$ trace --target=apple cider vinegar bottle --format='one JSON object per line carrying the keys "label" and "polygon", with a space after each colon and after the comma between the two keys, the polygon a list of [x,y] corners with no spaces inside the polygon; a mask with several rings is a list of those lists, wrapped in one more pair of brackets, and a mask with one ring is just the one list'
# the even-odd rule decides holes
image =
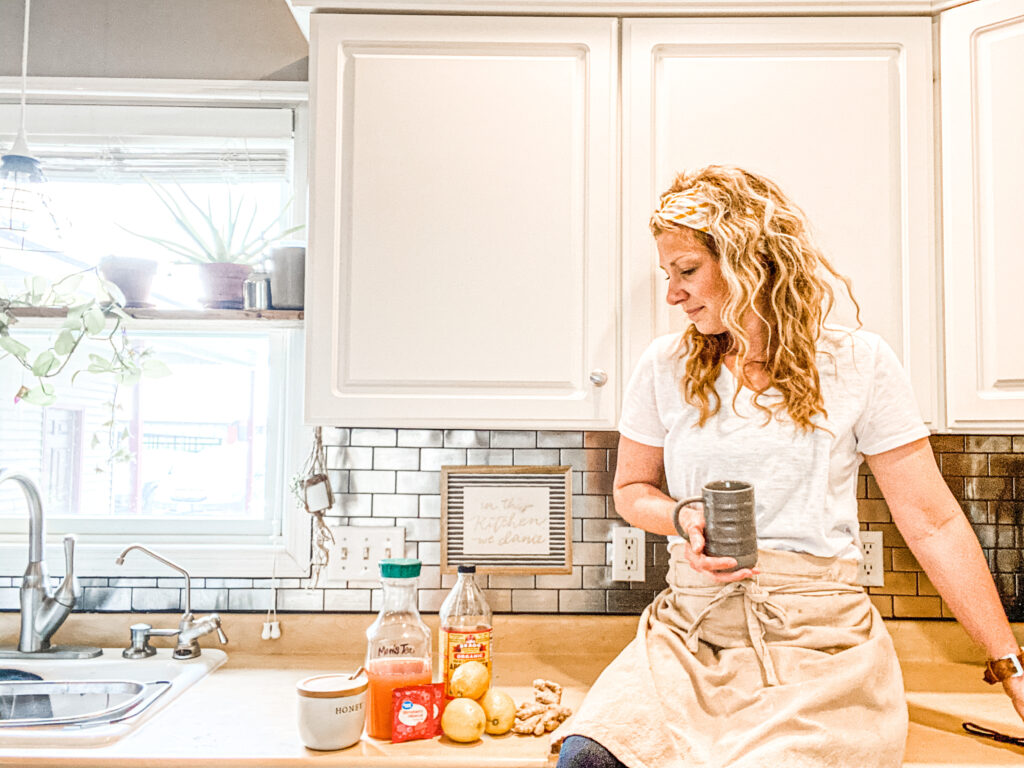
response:
{"label": "apple cider vinegar bottle", "polygon": [[446,698],[453,698],[450,686],[451,676],[459,666],[472,660],[485,664],[489,677],[491,672],[493,626],[491,609],[475,580],[476,567],[472,565],[458,565],[458,581],[444,601],[439,611],[440,629],[439,652]]}

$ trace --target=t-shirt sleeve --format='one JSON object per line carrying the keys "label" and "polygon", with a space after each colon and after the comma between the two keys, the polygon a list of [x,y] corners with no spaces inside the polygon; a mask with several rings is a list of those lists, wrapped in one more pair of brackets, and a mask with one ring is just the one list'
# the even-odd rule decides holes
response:
{"label": "t-shirt sleeve", "polygon": [[879,338],[875,357],[873,375],[865,408],[854,428],[858,451],[864,455],[878,454],[928,436],[929,432],[921,417],[909,378],[892,349],[885,341]]}
{"label": "t-shirt sleeve", "polygon": [[646,349],[631,377],[625,392],[620,420],[618,426],[619,433],[630,440],[654,447],[663,447],[667,431],[658,412],[656,393],[656,378],[657,342]]}

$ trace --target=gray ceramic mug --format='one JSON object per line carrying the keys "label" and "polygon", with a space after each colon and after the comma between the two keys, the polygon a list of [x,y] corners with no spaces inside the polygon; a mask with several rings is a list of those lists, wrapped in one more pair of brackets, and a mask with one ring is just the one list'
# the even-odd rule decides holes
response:
{"label": "gray ceramic mug", "polygon": [[688,541],[688,535],[680,525],[679,514],[683,507],[700,502],[704,507],[705,527],[705,541],[704,554],[711,557],[732,557],[738,562],[734,570],[753,567],[757,561],[757,539],[755,517],[754,490],[751,484],[741,481],[711,481],[703,486],[701,496],[684,499],[678,502],[673,513],[673,522],[678,534]]}

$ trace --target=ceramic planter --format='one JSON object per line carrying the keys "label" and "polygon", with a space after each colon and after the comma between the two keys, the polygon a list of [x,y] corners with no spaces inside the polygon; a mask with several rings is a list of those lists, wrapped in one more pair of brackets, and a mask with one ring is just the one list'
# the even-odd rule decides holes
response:
{"label": "ceramic planter", "polygon": [[212,262],[200,264],[200,272],[203,289],[203,295],[200,300],[204,307],[222,309],[243,309],[243,282],[252,270],[251,266],[243,264]]}
{"label": "ceramic planter", "polygon": [[126,300],[125,307],[144,307],[153,306],[148,301],[152,283],[158,267],[158,262],[150,259],[116,256],[106,256],[100,261],[99,270],[104,279],[115,284],[122,292]]}

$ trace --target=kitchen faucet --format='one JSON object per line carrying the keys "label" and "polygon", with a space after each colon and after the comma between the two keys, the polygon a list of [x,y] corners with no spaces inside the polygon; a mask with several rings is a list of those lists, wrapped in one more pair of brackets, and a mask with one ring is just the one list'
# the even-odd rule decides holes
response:
{"label": "kitchen faucet", "polygon": [[129,659],[140,659],[155,655],[156,649],[147,643],[150,636],[177,636],[177,644],[172,654],[173,659],[189,659],[197,657],[202,653],[197,638],[216,631],[221,644],[227,644],[228,640],[221,627],[221,620],[217,612],[196,621],[191,610],[191,599],[190,576],[185,569],[140,544],[132,544],[123,550],[115,561],[117,565],[123,565],[127,553],[133,550],[138,550],[179,572],[184,576],[186,584],[185,603],[185,610],[177,629],[154,629],[150,624],[140,623],[131,626],[131,645],[122,652],[123,657]]}
{"label": "kitchen faucet", "polygon": [[21,622],[20,636],[17,648],[0,648],[0,658],[34,657],[41,654],[53,658],[92,658],[103,653],[99,648],[83,646],[51,646],[50,639],[70,613],[81,594],[81,588],[74,572],[74,555],[75,537],[69,533],[63,540],[66,561],[65,576],[55,593],[50,594],[49,579],[43,554],[45,537],[43,512],[40,494],[34,482],[24,474],[8,469],[0,469],[0,484],[9,480],[18,484],[24,493],[29,509],[29,561],[20,586]]}

